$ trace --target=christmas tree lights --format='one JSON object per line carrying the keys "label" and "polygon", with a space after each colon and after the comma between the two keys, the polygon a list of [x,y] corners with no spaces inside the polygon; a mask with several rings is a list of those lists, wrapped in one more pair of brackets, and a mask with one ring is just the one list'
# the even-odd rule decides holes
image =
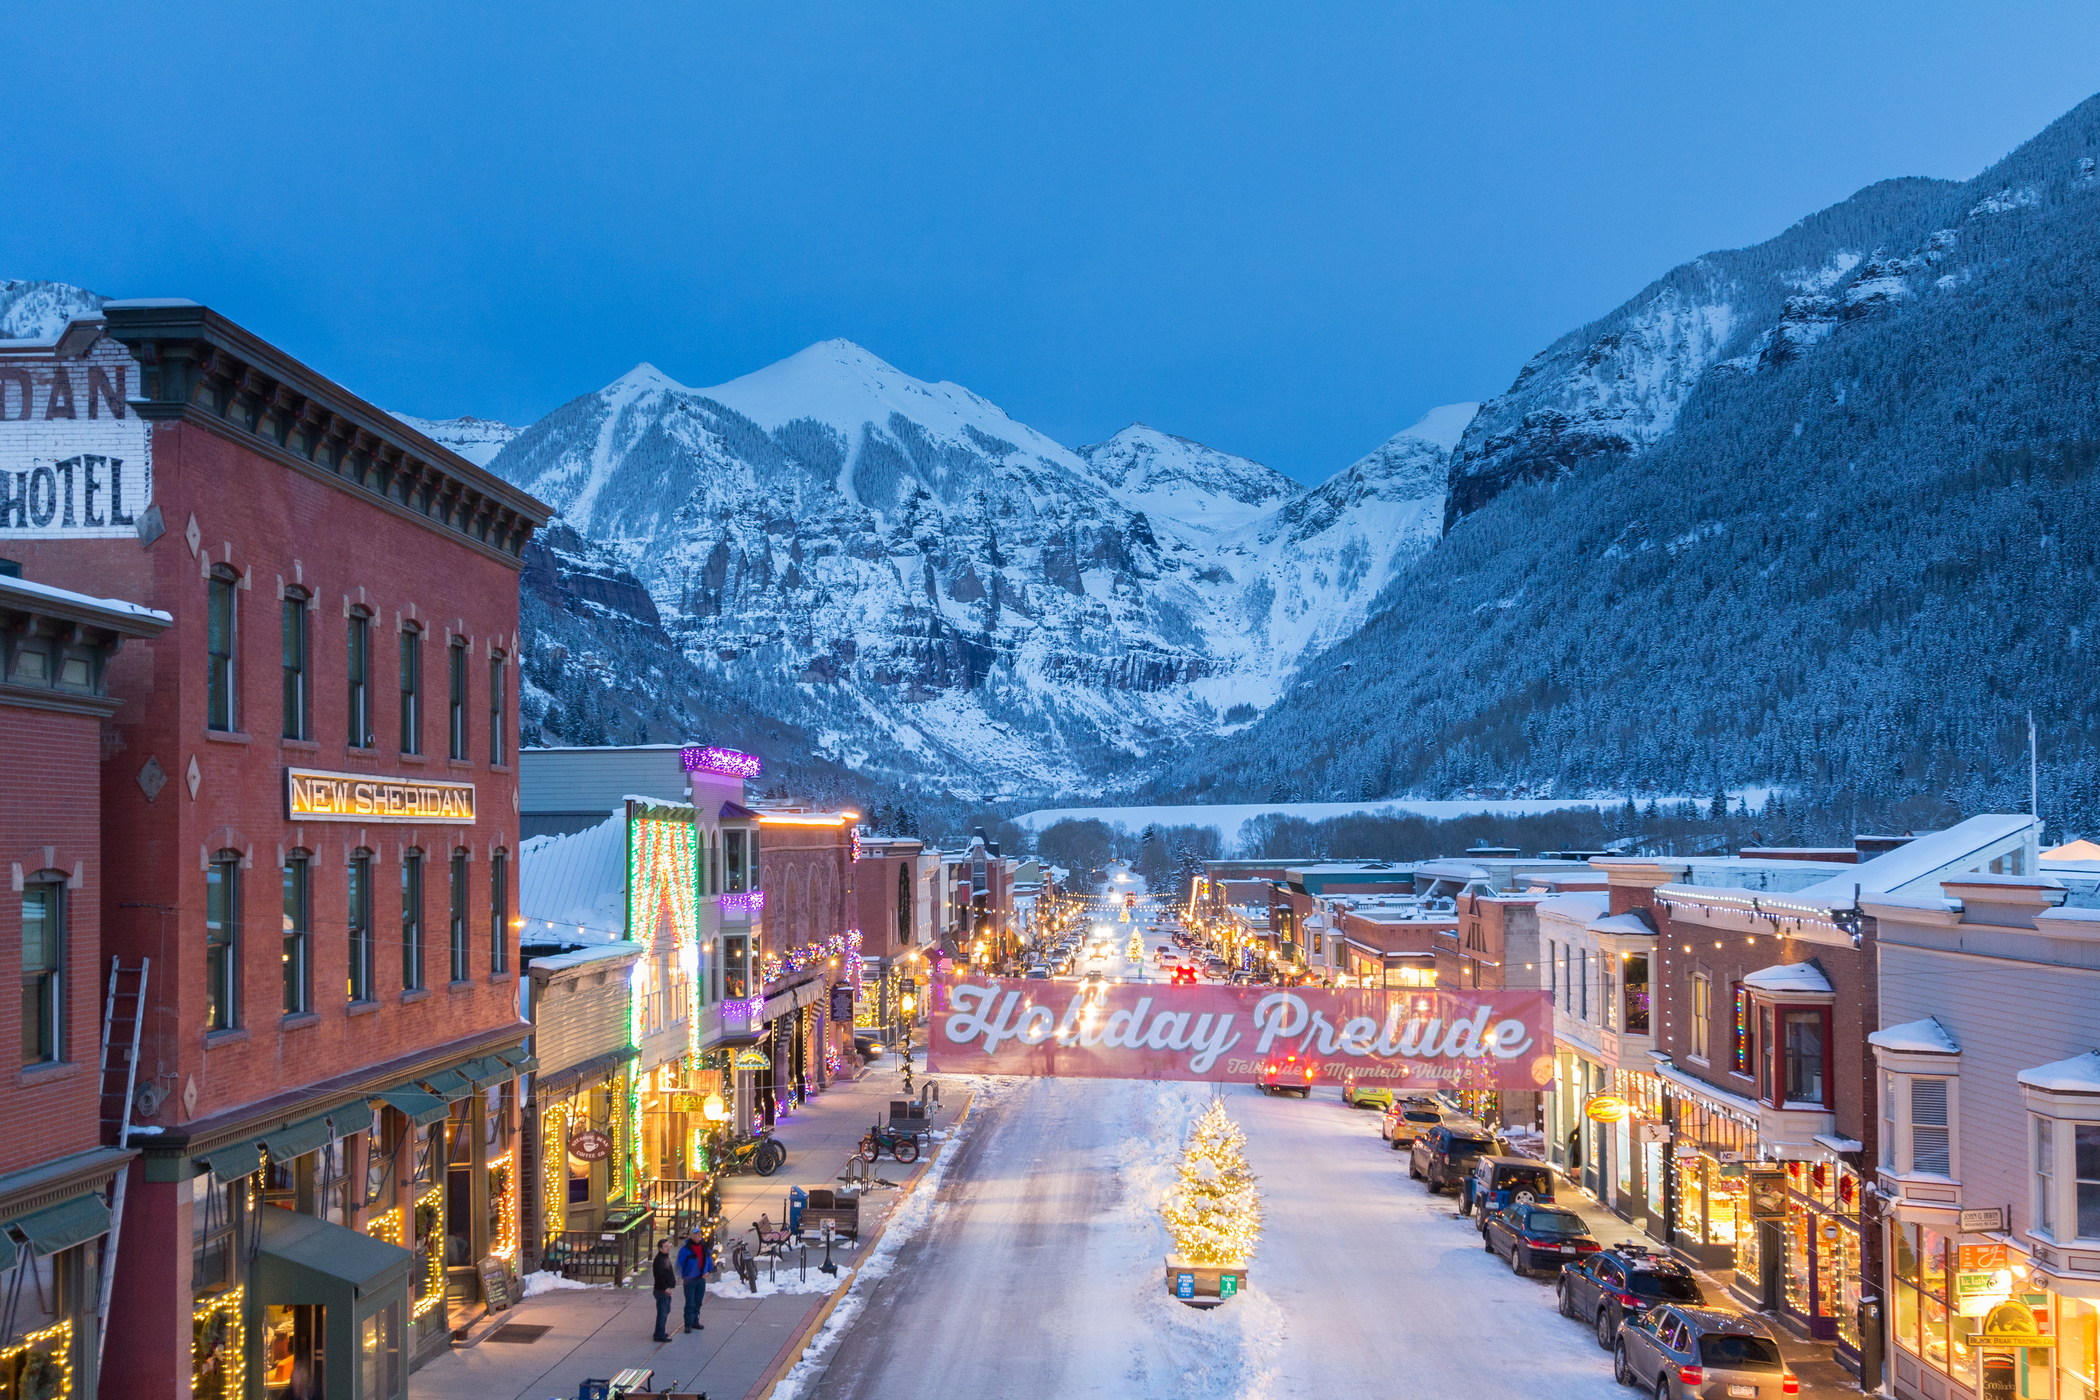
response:
{"label": "christmas tree lights", "polygon": [[1221,1101],[1214,1101],[1192,1126],[1187,1137],[1175,1187],[1169,1191],[1161,1213],[1181,1257],[1198,1266],[1242,1265],[1251,1255],[1261,1232],[1262,1215],[1259,1189],[1245,1157],[1245,1136],[1226,1113]]}

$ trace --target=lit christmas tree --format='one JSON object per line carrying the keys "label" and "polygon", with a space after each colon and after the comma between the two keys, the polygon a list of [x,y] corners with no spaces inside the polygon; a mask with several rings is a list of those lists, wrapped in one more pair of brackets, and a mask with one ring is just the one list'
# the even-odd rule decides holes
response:
{"label": "lit christmas tree", "polygon": [[1162,1214],[1179,1254],[1191,1264],[1204,1266],[1243,1265],[1253,1253],[1261,1229],[1261,1205],[1255,1177],[1244,1158],[1245,1136],[1226,1113],[1221,1101],[1214,1101],[1192,1127],[1186,1139],[1176,1187],[1169,1192]]}

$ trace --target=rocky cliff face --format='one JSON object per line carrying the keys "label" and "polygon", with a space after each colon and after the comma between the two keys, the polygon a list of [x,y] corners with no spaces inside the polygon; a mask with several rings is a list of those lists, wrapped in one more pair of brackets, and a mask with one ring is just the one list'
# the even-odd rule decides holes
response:
{"label": "rocky cliff face", "polygon": [[1096,788],[1106,773],[1135,778],[1146,755],[1243,722],[1278,693],[1304,657],[1360,620],[1394,563],[1433,540],[1446,442],[1412,439],[1367,458],[1308,514],[1303,489],[1265,466],[1139,425],[1075,452],[957,385],[920,382],[849,342],[832,341],[726,385],[691,390],[646,365],[524,430],[493,459],[492,468],[560,508],[566,524],[633,570],[687,664],[815,736],[816,753],[885,781],[939,781],[988,793]]}

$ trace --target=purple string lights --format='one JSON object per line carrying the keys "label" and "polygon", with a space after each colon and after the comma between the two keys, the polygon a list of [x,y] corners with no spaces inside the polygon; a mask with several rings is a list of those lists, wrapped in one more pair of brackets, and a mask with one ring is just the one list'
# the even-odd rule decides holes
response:
{"label": "purple string lights", "polygon": [[757,777],[762,770],[761,761],[756,756],[717,746],[689,746],[682,749],[681,755],[684,768],[690,772],[707,772],[725,776],[749,779]]}

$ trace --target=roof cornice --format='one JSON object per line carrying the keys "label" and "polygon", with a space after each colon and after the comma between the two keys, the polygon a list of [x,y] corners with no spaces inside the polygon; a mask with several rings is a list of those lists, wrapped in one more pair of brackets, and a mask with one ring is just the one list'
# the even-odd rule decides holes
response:
{"label": "roof cornice", "polygon": [[141,366],[144,396],[130,403],[148,421],[189,423],[219,434],[307,475],[315,476],[519,569],[524,545],[553,513],[547,504],[456,454],[205,306],[181,300],[106,303],[107,334],[127,346]]}

